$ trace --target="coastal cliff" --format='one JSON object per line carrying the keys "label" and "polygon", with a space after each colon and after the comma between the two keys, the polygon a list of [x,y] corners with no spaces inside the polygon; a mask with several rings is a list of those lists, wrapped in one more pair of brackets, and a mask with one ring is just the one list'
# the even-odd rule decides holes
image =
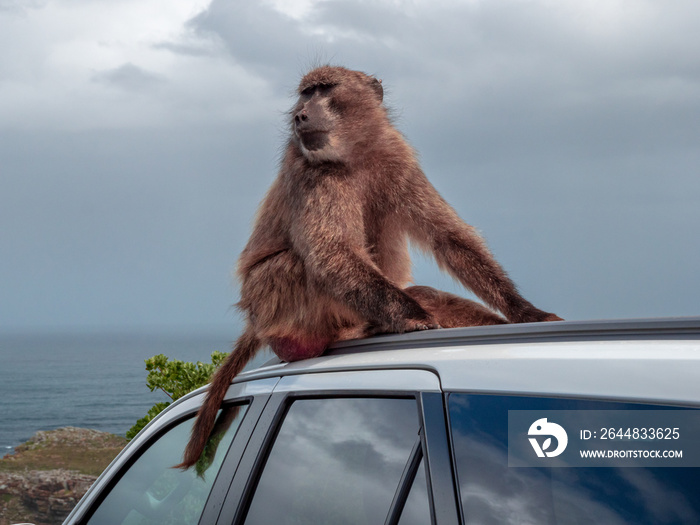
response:
{"label": "coastal cliff", "polygon": [[66,427],[55,430],[38,432],[25,443],[16,448],[14,454],[9,454],[0,460],[0,525],[27,522],[37,525],[57,525],[61,523],[102,471],[126,444],[126,438],[95,430]]}

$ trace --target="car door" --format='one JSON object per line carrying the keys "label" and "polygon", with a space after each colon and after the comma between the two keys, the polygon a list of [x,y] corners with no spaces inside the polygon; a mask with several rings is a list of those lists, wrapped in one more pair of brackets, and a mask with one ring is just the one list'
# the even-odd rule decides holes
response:
{"label": "car door", "polygon": [[378,524],[423,525],[430,523],[456,525],[458,518],[445,422],[445,410],[438,377],[431,372],[422,370],[372,370],[294,375],[281,378],[255,428],[231,484],[217,524],[295,524],[374,525]]}

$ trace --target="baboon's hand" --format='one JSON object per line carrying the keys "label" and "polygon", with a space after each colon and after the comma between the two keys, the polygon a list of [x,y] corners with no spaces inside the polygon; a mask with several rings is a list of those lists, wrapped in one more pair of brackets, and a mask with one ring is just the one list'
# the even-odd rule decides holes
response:
{"label": "baboon's hand", "polygon": [[442,327],[438,323],[431,319],[427,320],[407,320],[406,325],[404,329],[405,332],[417,331],[421,330],[438,329]]}

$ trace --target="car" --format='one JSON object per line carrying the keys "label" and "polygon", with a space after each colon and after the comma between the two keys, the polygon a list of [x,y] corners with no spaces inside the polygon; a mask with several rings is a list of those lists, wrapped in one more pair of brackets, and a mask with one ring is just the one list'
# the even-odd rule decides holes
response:
{"label": "car", "polygon": [[396,524],[400,525],[515,524],[699,524],[700,515],[700,317],[625,321],[561,322],[434,330],[335,343],[322,357],[288,364],[275,359],[262,367],[239,375],[230,387],[205,453],[195,468],[183,471],[171,467],[179,463],[206,386],[175,402],[143,429],[106,469],[67,518],[63,525],[170,524]]}

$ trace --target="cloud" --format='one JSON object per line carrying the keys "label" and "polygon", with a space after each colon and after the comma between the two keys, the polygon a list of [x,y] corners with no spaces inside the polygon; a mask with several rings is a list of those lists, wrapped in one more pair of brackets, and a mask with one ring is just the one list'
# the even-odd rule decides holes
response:
{"label": "cloud", "polygon": [[[665,27],[686,26],[687,11],[700,11],[693,3],[682,3],[682,8],[673,9],[653,3],[600,2],[584,6],[574,2],[525,2],[513,0],[468,3],[390,2],[319,1],[304,7],[297,19],[275,8],[274,4],[216,1],[189,23],[196,35],[214,35],[224,43],[231,60],[288,92],[302,69],[318,55],[322,61],[338,62],[384,76],[391,99],[401,108],[412,102],[432,116],[419,122],[426,132],[444,145],[443,128],[457,131],[458,141],[476,145],[470,151],[478,160],[506,146],[524,154],[544,149],[584,155],[629,152],[669,142],[676,144],[698,134],[699,69],[686,50],[700,46],[700,36],[690,30],[684,38],[673,37]],[[672,113],[675,118],[673,129],[663,124]],[[458,142],[447,136],[449,147]]]}
{"label": "cloud", "polygon": [[[128,0],[121,2],[52,2],[39,9],[27,10],[25,16],[0,17],[0,46],[14,51],[0,54],[0,129],[91,129],[154,126],[193,125],[205,119],[211,122],[234,118],[249,111],[251,98],[266,91],[260,80],[217,56],[216,45],[205,38],[193,38],[186,22],[207,6],[207,2],[180,0],[169,2],[154,0],[143,2]],[[174,47],[213,51],[188,55],[173,52]],[[139,92],[139,97],[124,95]],[[119,85],[124,93],[113,90]]]}
{"label": "cloud", "polygon": [[39,9],[45,6],[48,2],[48,0],[0,0],[0,13],[4,12],[9,14],[22,16],[27,14],[27,10],[32,9]]}
{"label": "cloud", "polygon": [[127,63],[117,68],[95,73],[92,78],[96,82],[115,86],[132,91],[144,91],[154,87],[155,85],[165,81],[162,77],[156,74],[150,73],[130,63]]}
{"label": "cloud", "polygon": [[[423,170],[463,218],[479,229],[529,301],[570,318],[697,314],[699,244],[695,242],[700,184],[696,138],[700,133],[700,35],[691,24],[700,14],[700,4],[687,0],[661,4],[653,1],[454,0],[374,1],[312,0],[247,2],[243,0],[0,1],[0,156],[3,160],[0,222],[16,225],[0,235],[10,256],[1,261],[0,288],[12,290],[18,300],[0,306],[6,323],[32,318],[34,305],[49,296],[40,319],[53,320],[65,295],[84,288],[95,293],[76,297],[74,309],[61,320],[108,318],[114,295],[124,296],[117,318],[134,323],[160,312],[159,320],[205,315],[202,308],[175,307],[178,293],[170,284],[197,274],[181,303],[204,304],[204,289],[219,302],[207,312],[226,312],[236,296],[228,287],[228,273],[246,239],[257,202],[274,176],[292,93],[301,74],[314,63],[331,62],[379,75],[398,126],[420,153]],[[417,258],[415,281],[464,293],[430,263]],[[53,281],[50,260],[63,261],[62,271]],[[108,269],[117,269],[120,281],[111,287]],[[149,290],[146,300],[136,290]]]}

